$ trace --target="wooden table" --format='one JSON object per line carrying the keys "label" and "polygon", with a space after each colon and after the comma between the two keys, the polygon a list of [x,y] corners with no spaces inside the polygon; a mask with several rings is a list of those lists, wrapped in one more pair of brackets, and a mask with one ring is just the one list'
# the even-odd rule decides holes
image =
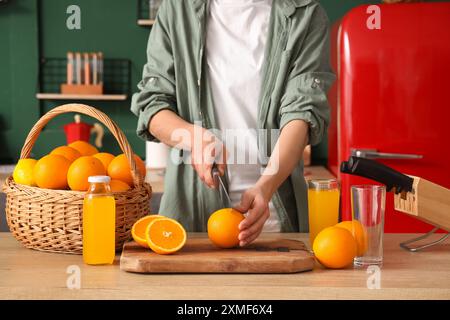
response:
{"label": "wooden table", "polygon": [[[418,253],[410,253],[399,248],[398,243],[415,235],[387,234],[385,238],[385,262],[381,272],[381,289],[367,289],[368,274],[366,269],[325,270],[318,264],[313,271],[297,274],[237,275],[218,274],[210,275],[179,274],[175,275],[144,275],[127,273],[119,270],[118,257],[114,266],[87,266],[83,264],[81,256],[44,253],[23,248],[9,233],[0,233],[0,299],[450,299],[450,245],[448,241],[440,245]],[[79,266],[81,273],[81,289],[67,290],[66,282],[68,277],[67,268],[72,265]],[[306,234],[283,234],[285,238],[299,239],[308,242]],[[204,234],[191,234],[192,237],[205,236]],[[272,234],[263,237],[280,237]]]}

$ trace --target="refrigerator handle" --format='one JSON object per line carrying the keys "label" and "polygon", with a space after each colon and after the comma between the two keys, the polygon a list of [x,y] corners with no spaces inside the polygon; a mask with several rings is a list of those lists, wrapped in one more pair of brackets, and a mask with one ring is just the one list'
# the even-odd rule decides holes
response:
{"label": "refrigerator handle", "polygon": [[352,156],[369,159],[422,159],[424,155],[411,154],[389,153],[378,152],[376,149],[353,149],[351,150]]}

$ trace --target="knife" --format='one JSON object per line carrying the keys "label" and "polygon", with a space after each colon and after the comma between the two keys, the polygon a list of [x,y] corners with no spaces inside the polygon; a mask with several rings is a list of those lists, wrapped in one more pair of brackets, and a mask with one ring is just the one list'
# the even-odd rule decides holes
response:
{"label": "knife", "polygon": [[402,198],[406,198],[406,193],[412,191],[414,179],[376,161],[354,156],[351,156],[348,161],[342,162],[340,170],[343,173],[364,177],[381,183],[387,186],[386,187],[387,191],[393,191],[397,194],[402,193]]}
{"label": "knife", "polygon": [[219,196],[225,208],[232,208],[231,204],[232,202],[224,183],[216,164],[214,164],[212,169],[212,173],[214,181],[219,193]]}
{"label": "knife", "polygon": [[84,53],[84,84],[86,85],[90,85],[91,83],[91,77],[90,79],[91,74],[90,61],[90,56],[88,53]]}
{"label": "knife", "polygon": [[67,55],[67,83],[68,85],[72,85],[73,83],[73,73],[74,61],[74,57],[72,52],[68,52]]}
{"label": "knife", "polygon": [[78,51],[75,55],[76,59],[76,83],[77,85],[81,85],[82,83],[82,70],[81,59],[81,55]]}

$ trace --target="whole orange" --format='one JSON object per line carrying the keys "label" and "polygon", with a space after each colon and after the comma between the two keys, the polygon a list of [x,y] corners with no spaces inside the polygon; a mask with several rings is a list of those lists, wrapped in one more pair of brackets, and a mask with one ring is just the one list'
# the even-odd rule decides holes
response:
{"label": "whole orange", "polygon": [[40,159],[35,165],[33,171],[34,181],[38,187],[42,188],[51,189],[66,189],[68,185],[67,177],[67,173],[70,166],[70,161],[64,157],[60,155],[47,155]]}
{"label": "whole orange", "polygon": [[29,159],[20,159],[14,169],[13,174],[13,178],[15,182],[19,184],[31,186],[35,186],[36,184],[35,183],[33,174],[34,168],[37,162],[37,160],[27,158]]}
{"label": "whole orange", "polygon": [[54,154],[63,156],[71,162],[71,163],[80,157],[81,157],[81,153],[77,150],[71,147],[67,146],[61,146],[56,148],[49,154]]}
{"label": "whole orange", "polygon": [[[108,167],[108,175],[113,179],[120,180],[126,183],[130,186],[135,186],[133,181],[129,164],[127,159],[125,155],[122,154],[115,157],[111,162]],[[146,167],[144,163],[138,155],[134,155],[137,167],[142,176],[145,177],[146,171]]]}
{"label": "whole orange", "polygon": [[217,246],[223,248],[229,248],[236,247],[239,243],[239,225],[245,218],[243,214],[233,209],[229,208],[225,208],[217,211],[212,214],[209,219],[207,227],[208,231],[208,236],[211,241]]}
{"label": "whole orange", "polygon": [[351,233],[346,229],[338,227],[329,227],[322,230],[316,237],[313,244],[313,251],[315,256],[320,263],[326,267],[336,269],[343,268],[351,264],[357,252],[357,244]]}
{"label": "whole orange", "polygon": [[73,148],[79,151],[82,156],[91,156],[99,152],[97,151],[99,150],[92,145],[87,142],[83,141],[79,140],[81,141],[76,141],[69,144],[68,146]]}
{"label": "whole orange", "polygon": [[67,175],[67,179],[70,189],[76,191],[88,191],[89,185],[88,178],[91,176],[106,175],[106,171],[101,161],[96,158],[92,156],[83,156],[74,161],[70,166]]}
{"label": "whole orange", "polygon": [[123,192],[127,191],[131,189],[129,185],[126,183],[122,181],[113,179],[113,180],[110,181],[110,187],[112,192]]}
{"label": "whole orange", "polygon": [[96,153],[98,154],[94,154],[93,156],[98,159],[102,162],[105,168],[105,170],[107,170],[109,165],[111,162],[115,157],[113,154],[107,153]]}
{"label": "whole orange", "polygon": [[353,236],[356,241],[357,245],[357,256],[363,256],[367,249],[368,244],[367,233],[365,229],[362,224],[358,221],[356,220],[352,220],[354,221],[344,221],[335,225],[336,227],[340,227],[345,229],[349,231]]}

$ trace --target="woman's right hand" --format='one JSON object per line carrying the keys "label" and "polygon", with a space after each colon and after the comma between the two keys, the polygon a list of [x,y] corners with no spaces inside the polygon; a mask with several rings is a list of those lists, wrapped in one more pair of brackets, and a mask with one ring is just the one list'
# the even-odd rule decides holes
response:
{"label": "woman's right hand", "polygon": [[209,187],[214,188],[215,186],[212,174],[212,168],[215,161],[221,175],[225,174],[226,164],[226,151],[222,141],[218,138],[210,131],[198,125],[189,123],[170,110],[164,109],[154,115],[149,122],[148,127],[151,134],[162,142],[172,147],[184,150],[191,151],[191,163],[193,167],[198,174],[201,180]]}
{"label": "woman's right hand", "polygon": [[210,188],[214,188],[216,187],[212,172],[214,163],[216,163],[220,175],[224,175],[226,167],[226,150],[224,145],[220,139],[210,131],[204,128],[199,131],[197,127],[197,132],[202,134],[195,134],[191,146],[191,164],[201,180]]}

